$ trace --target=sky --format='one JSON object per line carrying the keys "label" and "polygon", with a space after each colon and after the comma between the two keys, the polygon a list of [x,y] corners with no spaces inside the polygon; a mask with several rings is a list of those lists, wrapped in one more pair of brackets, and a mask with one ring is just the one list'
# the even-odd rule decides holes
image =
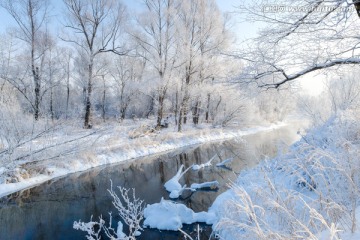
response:
{"label": "sky", "polygon": [[[242,41],[249,38],[256,36],[257,27],[252,24],[240,23],[240,21],[236,18],[236,14],[231,14],[232,18],[232,29],[238,41]],[[319,80],[319,77],[314,77],[310,76],[301,80],[301,84],[304,89],[304,92],[311,95],[316,95],[320,94],[323,88],[322,80]],[[61,28],[62,13],[64,10],[63,0],[50,0],[51,4],[51,11],[53,15],[53,19],[51,23],[49,23],[55,25],[54,29]],[[244,0],[216,0],[219,7],[221,11],[226,12],[234,13],[236,10],[236,6],[238,6],[240,2],[244,2]],[[15,22],[7,12],[2,8],[0,8],[0,33],[4,33],[9,26],[16,26]],[[123,2],[127,5],[129,9],[140,10],[142,6],[141,0],[124,0]]]}
{"label": "sky", "polygon": [[[0,32],[2,32],[6,30],[7,26],[11,25],[15,25],[15,22],[7,12],[2,8],[0,8]],[[220,9],[225,12],[226,11],[233,11],[236,9],[233,7],[239,4],[239,0],[216,0]],[[55,16],[55,18],[59,18],[64,8],[63,1],[61,0],[50,0],[52,7],[52,12]],[[140,0],[123,0],[123,2],[127,5],[129,9],[141,9],[142,4]]]}

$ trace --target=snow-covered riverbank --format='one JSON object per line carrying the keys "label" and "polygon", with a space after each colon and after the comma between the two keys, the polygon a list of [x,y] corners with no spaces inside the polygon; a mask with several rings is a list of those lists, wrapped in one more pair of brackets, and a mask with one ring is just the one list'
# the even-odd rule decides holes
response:
{"label": "snow-covered riverbank", "polygon": [[[199,129],[190,128],[180,133],[176,132],[175,130],[169,129],[144,135],[140,137],[136,134],[136,130],[139,129],[139,125],[113,126],[108,126],[94,133],[88,141],[94,141],[87,148],[79,150],[74,154],[54,159],[46,159],[40,162],[35,159],[32,161],[19,161],[15,171],[17,178],[15,182],[9,182],[8,174],[6,168],[0,166],[0,177],[2,177],[2,184],[0,184],[0,197],[40,184],[51,179],[64,176],[71,173],[83,171],[102,165],[120,162],[150,155],[157,154],[192,145],[202,144],[207,142],[224,140],[253,134],[264,131],[269,131],[286,125],[283,123],[264,127],[262,126],[244,129],[234,128],[212,128],[206,125]],[[46,143],[73,137],[80,134],[79,132],[73,133],[55,134],[57,137],[36,140],[38,145],[43,145]]]}
{"label": "snow-covered riverbank", "polygon": [[323,125],[312,130],[290,148],[289,152],[269,161],[262,162],[254,168],[242,171],[236,182],[232,183],[231,189],[220,195],[209,210],[208,214],[216,216],[213,228],[223,239],[322,239],[359,239],[360,209],[358,204],[360,199],[360,169],[359,121],[352,115],[344,114],[333,118]]}

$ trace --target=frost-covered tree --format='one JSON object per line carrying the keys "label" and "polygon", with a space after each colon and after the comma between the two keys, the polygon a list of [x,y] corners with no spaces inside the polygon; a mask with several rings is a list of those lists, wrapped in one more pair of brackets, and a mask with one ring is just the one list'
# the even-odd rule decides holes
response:
{"label": "frost-covered tree", "polygon": [[[215,69],[217,69],[216,64],[222,64],[216,60],[220,52],[226,46],[229,35],[221,13],[217,6],[215,1],[195,0],[197,1],[182,1],[179,10],[179,17],[177,21],[177,33],[178,43],[180,51],[179,55],[182,60],[182,64],[180,73],[182,78],[181,85],[181,91],[178,126],[178,131],[182,130],[182,123],[186,123],[191,100],[190,89],[198,85],[202,85],[207,80],[211,80],[218,76]],[[192,108],[193,112],[193,121],[195,125],[199,122],[199,114],[201,102],[200,95],[194,97],[194,103]]]}
{"label": "frost-covered tree", "polygon": [[247,63],[247,71],[241,76],[242,80],[255,81],[261,86],[265,87],[276,88],[310,73],[328,70],[335,70],[345,65],[355,65],[360,63],[359,46],[360,25],[359,10],[359,1],[334,0],[328,1],[317,0],[311,1],[297,0],[293,1],[284,0],[280,1],[254,1],[244,2],[239,8],[240,13],[244,20],[250,23],[259,23],[262,28],[254,42],[247,45],[237,55]]}
{"label": "frost-covered tree", "polygon": [[139,46],[142,49],[136,53],[147,60],[148,66],[157,74],[154,77],[153,82],[156,87],[157,119],[156,125],[160,128],[164,112],[164,105],[168,90],[173,74],[174,70],[179,63],[178,61],[176,39],[174,26],[177,15],[177,10],[179,3],[177,0],[144,0],[145,10],[137,19],[138,29],[130,32],[134,40]]}
{"label": "frost-covered tree", "polygon": [[[15,33],[15,36],[26,44],[26,53],[28,61],[22,70],[25,72],[29,71],[31,73],[26,73],[25,77],[32,76],[32,84],[33,94],[31,95],[24,89],[21,83],[19,84],[20,79],[16,76],[3,75],[1,77],[17,88],[28,101],[30,103],[35,120],[38,120],[40,114],[41,92],[41,85],[42,81],[41,76],[41,59],[46,49],[43,48],[41,44],[41,40],[44,36],[44,29],[48,16],[48,12],[49,0],[4,0],[0,2],[0,6],[2,7],[10,14],[17,24],[17,29]],[[22,78],[21,80],[27,80]]]}
{"label": "frost-covered tree", "polygon": [[120,1],[110,0],[94,0],[90,1],[82,0],[64,0],[66,7],[68,13],[66,17],[66,27],[73,32],[73,35],[62,39],[71,43],[80,48],[86,57],[87,69],[87,82],[85,100],[85,105],[84,128],[90,128],[91,108],[91,101],[93,88],[94,72],[94,66],[97,56],[101,53],[111,51],[120,54],[124,53],[122,49],[117,41],[121,33],[121,28],[124,18],[125,12],[125,8]]}
{"label": "frost-covered tree", "polygon": [[118,107],[119,113],[119,117],[121,120],[125,119],[128,108],[134,98],[137,98],[140,92],[140,90],[144,90],[142,86],[138,85],[141,81],[144,70],[145,62],[141,58],[137,58],[121,56],[114,59],[111,67],[110,74],[112,77],[114,90],[116,98],[116,102],[115,103]]}
{"label": "frost-covered tree", "polygon": [[359,71],[359,67],[352,68],[348,67],[345,67],[336,74],[329,75],[327,80],[324,83],[324,89],[321,95],[315,96],[300,95],[298,101],[298,107],[300,114],[309,118],[313,125],[317,125],[322,124],[328,120],[332,116],[339,114],[341,114],[346,111],[351,111],[355,113],[359,112],[360,96],[360,82],[358,81],[357,72]]}

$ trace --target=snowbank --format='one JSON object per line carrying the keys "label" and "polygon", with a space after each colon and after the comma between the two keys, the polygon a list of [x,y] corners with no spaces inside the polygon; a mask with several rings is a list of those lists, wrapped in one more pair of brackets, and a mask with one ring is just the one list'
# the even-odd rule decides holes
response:
{"label": "snowbank", "polygon": [[[3,175],[0,175],[1,184],[0,185],[0,197],[34,186],[55,178],[64,176],[71,173],[83,171],[102,165],[120,162],[163,152],[170,151],[175,149],[204,143],[214,141],[226,140],[265,131],[270,131],[284,126],[287,124],[282,123],[264,127],[255,127],[244,130],[236,129],[216,129],[212,128],[198,129],[191,129],[181,133],[176,132],[169,130],[151,135],[133,139],[129,137],[127,133],[135,127],[122,128],[118,126],[108,126],[106,131],[100,131],[99,135],[94,134],[91,138],[96,139],[96,144],[91,145],[90,148],[83,150],[74,156],[64,157],[60,159],[48,160],[32,164],[32,169],[35,165],[40,170],[34,174],[23,178],[21,176],[16,180],[19,182],[10,183],[6,183],[6,171],[2,168]],[[71,133],[69,130],[61,136],[61,133],[56,135],[57,140],[61,138],[68,138]],[[53,140],[44,139],[44,142],[50,142]],[[38,146],[41,141],[37,140]]]}
{"label": "snowbank", "polygon": [[264,161],[254,168],[242,171],[236,182],[232,184],[231,189],[220,195],[209,209],[209,213],[217,218],[212,228],[224,239],[359,239],[360,229],[357,225],[360,217],[358,205],[360,198],[360,124],[355,117],[344,114],[330,119],[326,124],[311,131],[298,142],[293,145],[287,154],[281,155],[270,161]]}

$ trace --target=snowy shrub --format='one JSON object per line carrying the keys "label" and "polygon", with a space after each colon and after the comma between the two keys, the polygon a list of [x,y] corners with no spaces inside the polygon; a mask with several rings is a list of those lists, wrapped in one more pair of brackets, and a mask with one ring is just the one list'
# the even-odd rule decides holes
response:
{"label": "snowy shrub", "polygon": [[221,217],[214,227],[224,239],[318,239],[323,232],[327,232],[327,239],[340,239],[342,232],[356,232],[356,210],[360,197],[359,193],[360,179],[360,139],[358,133],[360,129],[359,123],[348,111],[331,118],[323,125],[311,131],[292,147],[288,153],[271,161],[264,162],[255,168],[242,172],[236,183],[233,183],[227,197],[219,197],[214,204],[210,211],[214,211]]}
{"label": "snowy shrub", "polygon": [[125,223],[128,227],[128,235],[125,234],[123,228],[123,224],[120,220],[116,229],[113,226],[112,220],[113,220],[111,212],[110,214],[108,226],[102,216],[99,217],[99,221],[93,221],[91,216],[90,222],[85,223],[80,220],[73,223],[73,229],[84,231],[88,234],[86,236],[88,240],[95,240],[101,239],[101,233],[103,232],[107,238],[111,239],[132,240],[136,239],[136,236],[140,235],[142,228],[140,225],[144,215],[144,210],[143,201],[135,197],[135,190],[126,189],[121,187],[118,187],[120,198],[113,189],[111,182],[111,187],[108,191],[113,199],[112,203],[117,210],[120,217]]}

